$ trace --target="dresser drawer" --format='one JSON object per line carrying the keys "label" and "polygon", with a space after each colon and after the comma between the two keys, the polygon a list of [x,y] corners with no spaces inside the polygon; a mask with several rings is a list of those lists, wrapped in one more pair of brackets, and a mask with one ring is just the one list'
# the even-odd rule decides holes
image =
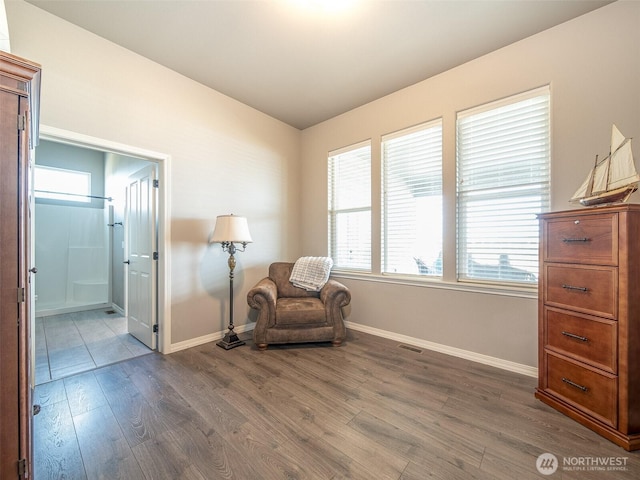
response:
{"label": "dresser drawer", "polygon": [[614,374],[617,374],[617,322],[579,314],[546,307],[544,311],[545,333],[545,347],[553,350]]}
{"label": "dresser drawer", "polygon": [[611,374],[599,373],[585,366],[561,358],[551,353],[546,353],[547,373],[547,384],[546,389],[556,396],[582,410],[603,422],[612,426],[617,427],[617,377]]}
{"label": "dresser drawer", "polygon": [[570,309],[584,313],[597,315],[616,320],[617,312],[617,267],[582,266],[555,264],[545,264],[544,269],[545,278],[544,289],[544,301],[546,305]]}
{"label": "dresser drawer", "polygon": [[618,213],[590,215],[578,215],[560,218],[546,219],[544,224],[543,253],[543,260],[552,262],[589,264],[614,266],[618,264]]}

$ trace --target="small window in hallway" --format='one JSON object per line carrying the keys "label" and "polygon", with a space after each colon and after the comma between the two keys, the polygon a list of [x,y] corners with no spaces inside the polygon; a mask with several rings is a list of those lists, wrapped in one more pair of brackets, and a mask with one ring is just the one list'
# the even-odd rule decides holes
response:
{"label": "small window in hallway", "polygon": [[91,173],[37,165],[34,169],[34,182],[35,198],[41,198],[87,203],[91,202]]}

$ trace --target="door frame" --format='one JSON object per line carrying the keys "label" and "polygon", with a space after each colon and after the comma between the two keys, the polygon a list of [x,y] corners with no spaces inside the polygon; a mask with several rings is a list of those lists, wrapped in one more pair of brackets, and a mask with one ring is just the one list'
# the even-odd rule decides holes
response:
{"label": "door frame", "polygon": [[158,351],[166,354],[171,353],[171,314],[170,269],[171,265],[170,252],[170,175],[169,177],[171,159],[170,155],[165,154],[103,139],[40,124],[39,138],[45,140],[127,156],[134,157],[157,164],[158,168],[157,172],[159,181],[157,213],[158,221],[158,260],[157,269],[158,273],[157,298],[158,335],[157,344]]}

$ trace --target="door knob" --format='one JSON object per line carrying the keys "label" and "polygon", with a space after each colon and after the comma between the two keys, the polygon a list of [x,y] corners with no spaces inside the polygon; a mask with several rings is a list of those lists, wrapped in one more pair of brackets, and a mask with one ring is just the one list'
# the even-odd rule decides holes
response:
{"label": "door knob", "polygon": [[122,263],[126,264],[130,264],[130,262],[131,261],[127,260]]}
{"label": "door knob", "polygon": [[33,268],[29,269],[30,272],[34,274],[38,273],[36,272],[38,271],[36,267],[31,267]]}

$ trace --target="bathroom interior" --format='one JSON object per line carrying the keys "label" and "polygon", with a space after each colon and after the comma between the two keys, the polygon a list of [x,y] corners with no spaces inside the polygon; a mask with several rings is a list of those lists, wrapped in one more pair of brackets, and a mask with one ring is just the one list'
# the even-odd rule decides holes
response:
{"label": "bathroom interior", "polygon": [[125,201],[128,176],[150,162],[145,160],[48,140],[41,140],[35,152],[34,183],[35,208],[33,225],[35,280],[35,347],[36,385],[150,352],[150,350],[127,332],[125,282]]}

